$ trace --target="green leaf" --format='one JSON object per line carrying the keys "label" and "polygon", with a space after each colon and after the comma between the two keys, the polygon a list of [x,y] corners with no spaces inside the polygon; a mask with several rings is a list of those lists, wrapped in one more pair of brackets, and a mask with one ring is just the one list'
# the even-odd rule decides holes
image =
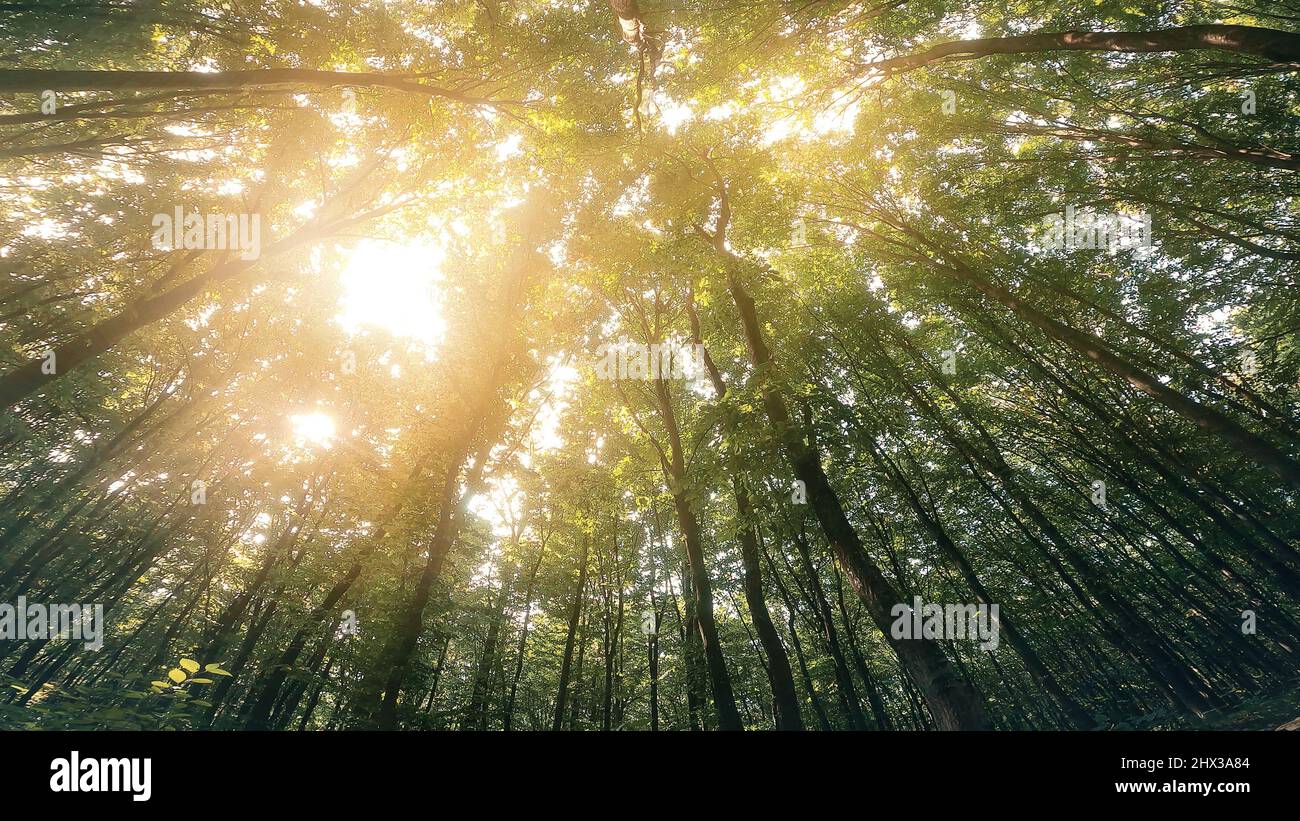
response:
{"label": "green leaf", "polygon": [[170,686],[168,683],[158,680],[154,680],[149,683],[155,687],[164,689]]}
{"label": "green leaf", "polygon": [[199,684],[209,684],[213,683],[213,679],[203,678],[192,678],[191,682]]}
{"label": "green leaf", "polygon": [[217,663],[214,663],[205,665],[204,670],[207,673],[225,676],[231,676],[232,674],[220,668]]}
{"label": "green leaf", "polygon": [[181,658],[180,665],[187,672],[192,674],[198,671],[200,666],[198,662],[188,658]]}

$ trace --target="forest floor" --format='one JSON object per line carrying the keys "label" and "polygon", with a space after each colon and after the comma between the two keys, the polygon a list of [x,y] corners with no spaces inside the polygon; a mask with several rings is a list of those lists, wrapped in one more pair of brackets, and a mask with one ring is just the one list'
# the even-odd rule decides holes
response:
{"label": "forest floor", "polygon": [[1240,703],[1229,708],[1213,711],[1202,719],[1184,719],[1153,725],[1158,729],[1198,730],[1300,730],[1300,681],[1293,681],[1288,684],[1247,698]]}

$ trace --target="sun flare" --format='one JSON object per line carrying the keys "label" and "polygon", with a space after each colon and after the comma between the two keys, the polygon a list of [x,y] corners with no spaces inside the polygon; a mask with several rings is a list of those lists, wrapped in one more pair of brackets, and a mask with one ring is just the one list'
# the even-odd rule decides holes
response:
{"label": "sun flare", "polygon": [[445,254],[441,248],[430,244],[406,244],[366,239],[353,249],[339,277],[343,292],[336,320],[345,331],[353,335],[366,327],[383,329],[394,336],[411,340],[431,349],[442,341],[447,326],[442,313],[441,267]]}
{"label": "sun flare", "polygon": [[290,420],[293,434],[297,441],[304,446],[316,446],[328,449],[332,446],[336,431],[335,421],[325,413],[316,411],[303,414],[291,415]]}

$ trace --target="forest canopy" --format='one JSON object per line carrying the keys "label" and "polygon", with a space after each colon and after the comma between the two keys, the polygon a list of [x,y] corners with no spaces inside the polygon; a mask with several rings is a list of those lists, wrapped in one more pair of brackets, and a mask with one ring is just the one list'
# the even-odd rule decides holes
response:
{"label": "forest canopy", "polygon": [[1294,1],[609,0],[92,0],[0,4],[0,728],[32,729],[823,730],[1160,728],[1227,725],[1240,710],[1280,697],[1294,716],[1300,662],[1300,129],[1300,5]]}

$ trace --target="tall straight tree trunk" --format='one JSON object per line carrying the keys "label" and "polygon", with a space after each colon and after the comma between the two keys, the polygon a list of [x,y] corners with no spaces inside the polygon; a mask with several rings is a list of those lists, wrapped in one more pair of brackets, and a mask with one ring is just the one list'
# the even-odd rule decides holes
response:
{"label": "tall straight tree trunk", "polygon": [[533,564],[528,577],[525,594],[525,608],[517,650],[514,670],[510,680],[509,692],[503,712],[503,732],[510,732],[513,728],[513,721],[518,685],[522,675],[531,617],[533,598],[536,588],[536,580],[545,552],[546,542],[544,538],[539,546],[537,559]]}
{"label": "tall straight tree trunk", "polygon": [[[789,658],[770,615],[764,594],[760,556],[754,514],[747,489],[734,466],[729,463],[728,467],[736,508],[736,536],[741,549],[744,594],[751,619],[768,660],[767,671],[773,698],[774,723],[777,730],[802,730],[803,726]],[[694,342],[703,353],[703,359],[719,400],[725,397],[727,390],[726,383],[704,344],[693,292],[686,302]]]}
{"label": "tall straight tree trunk", "polygon": [[[928,511],[910,483],[899,468],[875,442],[869,430],[863,439],[873,459],[885,472],[895,487],[899,489],[918,520],[939,546],[973,592],[978,603],[992,605],[993,600],[964,553],[937,519],[938,514]],[[1036,682],[1052,696],[1066,713],[1074,726],[1081,729],[1089,728],[1095,723],[1078,702],[1063,688],[1020,632],[1016,622],[1008,613],[1000,618],[1000,627],[1006,631],[1009,641],[1020,656]],[[907,374],[882,351],[877,358],[887,365],[900,386],[922,413],[929,415],[951,438],[957,436],[931,402],[910,386]]]}
{"label": "tall straight tree trunk", "polygon": [[[578,720],[581,714],[584,689],[583,671],[588,640],[588,632],[590,625],[590,615],[584,612],[582,621],[579,628],[577,646],[577,658],[574,676],[574,691],[568,718],[568,725],[571,731],[578,728]],[[594,675],[592,687],[594,689]]]}
{"label": "tall straight tree trunk", "polygon": [[797,629],[798,610],[791,594],[782,580],[776,566],[764,544],[760,541],[760,549],[770,571],[770,576],[785,607],[787,616],[787,626],[802,680],[819,727],[824,731],[833,730],[830,720],[812,680],[803,648]]}
{"label": "tall straight tree trunk", "polygon": [[793,537],[800,560],[800,567],[808,581],[807,600],[817,618],[826,647],[831,657],[842,704],[853,730],[866,730],[867,726],[860,702],[842,647],[832,612],[817,570],[812,561],[810,546],[802,534],[794,533]]}
{"label": "tall straight tree trunk", "polygon": [[759,386],[767,416],[798,479],[803,482],[809,500],[831,546],[852,587],[922,693],[939,729],[984,729],[989,727],[983,704],[972,688],[957,674],[939,646],[929,639],[894,639],[891,632],[893,607],[906,604],[868,555],[822,468],[819,454],[804,441],[803,433],[792,420],[784,400],[768,377],[774,363],[764,338],[754,301],[740,281],[742,263],[719,242],[714,246],[726,268],[729,289],[740,316],[751,360],[758,372]]}
{"label": "tall straight tree trunk", "polygon": [[661,461],[682,533],[690,571],[695,605],[695,615],[715,707],[718,715],[719,729],[737,731],[743,729],[730,678],[720,644],[713,607],[712,587],[704,559],[702,531],[689,497],[686,462],[666,380],[655,379],[654,387],[661,417],[667,430],[669,446],[669,457]]}
{"label": "tall straight tree trunk", "polygon": [[878,729],[886,731],[893,729],[878,686],[858,646],[855,628],[844,598],[842,574],[835,568],[836,594],[839,611],[844,625],[848,646],[856,668],[868,693],[868,697]]}
{"label": "tall straight tree trunk", "polygon": [[513,580],[513,574],[508,574],[503,577],[490,624],[474,677],[470,701],[466,710],[464,725],[482,731],[487,730],[489,681],[497,653],[496,649],[502,623]]}
{"label": "tall straight tree trunk", "polygon": [[705,695],[707,674],[705,669],[699,631],[695,614],[695,601],[689,566],[684,561],[681,570],[683,615],[679,614],[680,637],[686,670],[687,697],[688,711],[692,730],[707,730],[707,720],[705,714],[708,699]]}
{"label": "tall straight tree trunk", "polygon": [[381,512],[377,520],[374,532],[343,574],[304,619],[270,671],[251,704],[246,726],[249,729],[268,729],[271,713],[288,674],[304,650],[311,635],[329,616],[360,576],[368,560],[379,548],[389,529],[405,507],[409,497],[417,492],[434,453],[431,449],[418,457],[403,485]]}
{"label": "tall straight tree trunk", "polygon": [[659,678],[659,646],[658,642],[659,628],[662,621],[662,613],[654,599],[652,590],[651,595],[652,616],[653,621],[647,638],[648,672],[650,680],[650,709],[651,731],[656,733],[659,729],[659,696],[658,692]]}
{"label": "tall straight tree trunk", "polygon": [[[463,494],[459,492],[458,481],[467,453],[465,449],[452,455],[443,477],[443,491],[439,506],[439,516],[428,551],[428,556],[414,590],[395,631],[381,654],[382,666],[365,680],[357,701],[365,721],[380,729],[395,729],[397,697],[404,681],[408,664],[414,653],[424,626],[424,612],[432,595],[434,583],[440,575],[443,561],[457,537],[468,503],[477,483],[477,476],[470,475],[467,489]],[[480,474],[493,443],[485,441],[479,448],[478,460],[471,469],[471,474]]]}
{"label": "tall straight tree trunk", "polygon": [[584,599],[588,567],[588,559],[589,537],[584,534],[579,562],[579,574],[570,611],[555,708],[552,729],[558,731],[563,729],[571,672],[572,657]]}

